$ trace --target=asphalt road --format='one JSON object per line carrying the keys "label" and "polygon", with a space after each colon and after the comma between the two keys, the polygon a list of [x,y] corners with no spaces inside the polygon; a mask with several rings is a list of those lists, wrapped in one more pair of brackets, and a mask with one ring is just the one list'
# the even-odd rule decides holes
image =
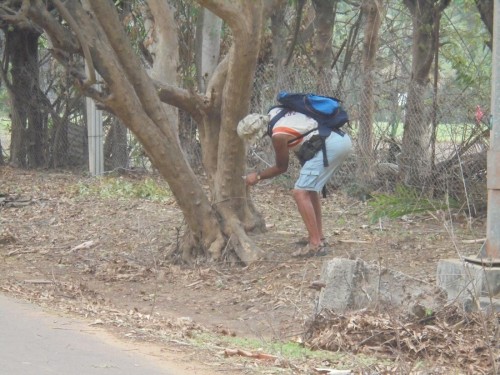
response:
{"label": "asphalt road", "polygon": [[0,294],[0,375],[153,375],[180,375],[177,369],[170,369],[162,363],[137,350],[132,346],[128,346],[114,342],[111,336],[98,328],[90,326],[82,321],[45,312],[36,306],[9,298]]}

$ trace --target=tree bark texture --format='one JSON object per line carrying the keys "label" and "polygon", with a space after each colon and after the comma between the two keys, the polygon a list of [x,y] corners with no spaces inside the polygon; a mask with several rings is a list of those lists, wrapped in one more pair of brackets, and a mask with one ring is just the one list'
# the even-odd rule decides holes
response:
{"label": "tree bark texture", "polygon": [[44,149],[47,138],[46,116],[43,112],[42,98],[40,94],[39,83],[38,50],[38,41],[40,34],[32,29],[12,27],[6,33],[6,44],[5,49],[6,59],[11,65],[10,78],[6,72],[6,85],[10,93],[11,101],[11,114],[12,126],[10,163],[15,166],[35,168],[45,165],[45,154]]}
{"label": "tree bark texture", "polygon": [[203,93],[206,93],[207,84],[216,68],[218,64],[219,60],[222,25],[222,19],[206,9],[203,9],[200,14],[197,27],[196,48],[197,52],[196,55],[197,77],[198,90]]}
{"label": "tree bark texture", "polygon": [[[480,14],[481,18],[489,33],[492,38],[493,35],[493,17],[494,13],[493,10],[494,4],[494,0],[475,0],[477,8]],[[487,44],[491,51],[492,49],[492,41],[490,40]],[[497,1],[497,6],[500,6],[498,3]]]}
{"label": "tree bark texture", "polygon": [[[151,43],[148,48],[153,58],[153,65],[149,75],[154,79],[174,85],[178,85],[179,48],[178,41],[178,36],[173,7],[163,0],[146,0],[150,10],[151,22],[149,31]],[[164,110],[166,114],[168,123],[172,127],[178,131],[178,127],[179,121],[177,108],[167,104],[163,104]]]}
{"label": "tree bark texture", "polygon": [[429,77],[436,47],[436,38],[434,37],[436,21],[436,17],[440,17],[450,0],[404,0],[412,15],[413,34],[412,39],[412,72],[407,94],[402,150],[399,160],[401,178],[407,186],[422,187],[431,171],[430,149],[430,138],[431,134],[430,119],[430,111],[432,107],[431,90]]}
{"label": "tree bark texture", "polygon": [[104,158],[107,162],[105,166],[105,170],[115,170],[121,168],[128,168],[127,130],[118,118],[111,116],[108,126],[103,147],[104,154]]}
{"label": "tree bark texture", "polygon": [[[221,98],[221,127],[218,141],[217,164],[217,169],[214,182],[214,200],[213,204],[217,206],[217,210],[225,219],[225,223],[235,235],[234,240],[238,242],[235,249],[241,259],[259,259],[263,254],[261,250],[256,248],[249,252],[248,240],[242,228],[262,227],[263,223],[249,204],[248,192],[240,177],[245,173],[246,159],[245,145],[236,133],[236,127],[240,119],[248,113],[253,79],[256,67],[260,46],[263,23],[263,5],[261,1],[241,1],[236,2],[224,2],[225,6],[211,8],[215,1],[198,1],[202,5],[207,6],[213,12],[226,21],[232,31],[234,41],[229,53],[228,59],[227,73]],[[214,76],[215,80],[221,76]]]}
{"label": "tree bark texture", "polygon": [[332,42],[335,19],[334,5],[337,0],[313,0],[313,4],[315,12],[313,45],[316,68],[316,88],[317,92],[327,95],[331,94],[330,92],[333,75],[331,69],[331,63],[333,59],[333,55]]}
{"label": "tree bark texture", "polygon": [[359,183],[363,186],[368,187],[375,176],[375,165],[373,125],[374,119],[374,80],[376,56],[380,39],[379,32],[384,9],[382,0],[364,0],[362,4],[362,9],[364,20],[363,64],[362,65],[363,91],[360,106],[363,110],[360,114],[359,122],[358,143],[358,155],[359,161],[357,171],[357,176]]}
{"label": "tree bark texture", "polygon": [[[165,76],[160,76],[155,80],[148,75],[124,31],[113,3],[108,0],[67,0],[63,5],[59,0],[57,8],[64,14],[65,24],[48,11],[41,1],[30,2],[24,14],[49,34],[55,56],[75,79],[77,87],[107,110],[117,116],[142,144],[151,161],[168,183],[185,217],[189,230],[181,250],[186,261],[199,254],[213,258],[220,258],[223,248],[232,248],[241,261],[248,264],[261,258],[263,253],[247,236],[246,231],[263,228],[263,222],[250,201],[248,192],[241,177],[245,173],[246,161],[245,145],[236,133],[237,122],[248,113],[252,84],[260,46],[264,7],[262,1],[197,1],[224,21],[232,30],[233,44],[227,57],[221,62],[208,83],[206,95],[179,88],[174,80],[165,83]],[[180,146],[177,129],[165,110],[164,102],[188,112],[199,125],[204,160],[211,183],[211,197],[207,196],[185,157]],[[95,68],[102,80],[97,88],[91,74],[74,65],[74,53],[84,55],[87,65]],[[155,0],[149,3],[159,5]]]}

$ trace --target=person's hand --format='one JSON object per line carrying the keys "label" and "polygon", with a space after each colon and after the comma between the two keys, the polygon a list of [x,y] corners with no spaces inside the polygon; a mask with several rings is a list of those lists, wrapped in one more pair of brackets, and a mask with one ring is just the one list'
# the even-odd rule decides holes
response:
{"label": "person's hand", "polygon": [[257,172],[252,172],[246,176],[245,181],[247,186],[252,186],[258,183],[260,179],[259,180],[259,176]]}

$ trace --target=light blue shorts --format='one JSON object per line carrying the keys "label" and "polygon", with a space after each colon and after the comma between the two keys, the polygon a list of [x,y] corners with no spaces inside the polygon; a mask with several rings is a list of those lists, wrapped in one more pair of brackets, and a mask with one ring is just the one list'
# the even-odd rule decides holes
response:
{"label": "light blue shorts", "polygon": [[352,143],[349,135],[345,134],[342,136],[334,132],[332,132],[330,136],[326,139],[326,146],[328,162],[328,166],[324,168],[323,157],[323,152],[319,151],[315,156],[304,164],[300,171],[300,175],[294,186],[295,189],[320,192],[340,165],[348,158],[352,151]]}

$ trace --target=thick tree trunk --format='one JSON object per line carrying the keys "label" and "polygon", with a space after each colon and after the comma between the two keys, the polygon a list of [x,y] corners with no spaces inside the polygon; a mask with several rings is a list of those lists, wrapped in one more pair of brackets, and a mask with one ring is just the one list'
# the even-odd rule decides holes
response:
{"label": "thick tree trunk", "polygon": [[121,168],[128,168],[127,135],[127,129],[118,118],[112,117],[110,122],[108,131],[106,135],[103,147],[105,163],[105,170],[113,170]]}
{"label": "thick tree trunk", "polygon": [[[287,70],[285,65],[287,57],[287,46],[286,37],[288,33],[285,16],[286,6],[279,6],[270,10],[271,28],[271,49],[273,65],[274,66],[276,82],[272,84],[278,87],[283,84],[284,78]],[[288,87],[284,86],[279,89],[288,89]],[[274,91],[272,94],[275,95]]]}
{"label": "thick tree trunk", "polygon": [[[153,164],[167,181],[188,223],[191,241],[184,241],[182,251],[184,259],[188,260],[196,249],[215,258],[219,257],[226,242],[215,211],[207,199],[201,186],[185,158],[179,143],[176,129],[169,122],[152,81],[146,74],[120,26],[114,10],[109,3],[98,0],[91,0],[89,2],[102,30],[81,13],[74,19],[87,20],[85,35],[94,36],[96,45],[94,52],[94,59],[103,65],[103,70],[106,74],[105,79],[114,95],[104,100],[104,104],[113,110],[144,146]],[[117,56],[117,62],[111,54],[112,50]],[[101,39],[101,34],[108,37]],[[120,68],[116,69],[117,63]]]}
{"label": "thick tree trunk", "polygon": [[[248,192],[241,178],[245,171],[246,159],[245,145],[236,133],[236,123],[248,113],[249,108],[252,84],[260,48],[263,19],[263,5],[261,1],[242,1],[238,3],[227,2],[227,7],[211,7],[212,1],[198,1],[203,5],[207,5],[213,12],[221,17],[226,16],[225,20],[233,32],[234,43],[229,53],[227,74],[222,92],[221,113],[221,127],[218,143],[217,169],[214,182],[214,204],[235,237],[235,249],[240,258],[256,260],[263,255],[261,250],[252,246],[243,229],[262,227],[263,223],[255,213],[249,202]],[[214,76],[215,81],[219,76]]]}
{"label": "thick tree trunk", "polygon": [[[360,12],[359,16],[352,26],[348,33],[348,36],[341,49],[345,51],[342,66],[340,69],[340,73],[337,85],[337,92],[342,92],[343,90],[345,77],[348,71],[348,67],[350,66],[354,52],[357,50],[358,36],[361,26],[362,16],[362,12]],[[334,59],[334,63],[336,62]]]}
{"label": "thick tree trunk", "polygon": [[434,56],[436,40],[434,26],[439,23],[435,22],[435,17],[441,17],[441,13],[449,3],[449,0],[404,0],[412,14],[413,34],[412,43],[412,75],[409,83],[401,154],[399,160],[400,172],[405,185],[421,188],[431,170],[430,138],[431,134],[429,107],[426,105],[427,97],[432,94],[429,82],[429,76]]}
{"label": "thick tree trunk", "polygon": [[[181,251],[185,259],[200,254],[219,259],[224,248],[233,249],[243,263],[251,263],[261,258],[263,253],[247,236],[246,231],[264,226],[261,217],[256,214],[241,176],[245,172],[246,160],[245,146],[236,133],[236,125],[248,112],[253,79],[258,56],[263,25],[263,1],[226,1],[198,0],[199,3],[227,22],[232,32],[233,44],[227,57],[219,66],[208,85],[207,96],[182,89],[170,83],[155,81],[148,76],[126,35],[112,1],[88,0],[83,3],[77,0],[52,0],[60,15],[65,20],[65,25],[45,9],[42,2],[29,2],[23,14],[43,28],[50,37],[55,55],[67,68],[81,90],[119,118],[144,147],[153,164],[169,184],[189,227],[188,240],[183,243]],[[175,123],[166,113],[163,101],[188,112],[200,126],[200,142],[210,142],[204,162],[210,163],[212,179],[212,195],[209,199],[182,152]],[[68,56],[83,53],[89,70],[87,74],[73,66]],[[92,66],[96,69],[103,82],[96,88]]]}
{"label": "thick tree trunk", "polygon": [[38,43],[39,33],[30,29],[11,27],[6,33],[6,44],[5,53],[11,67],[10,81],[6,83],[11,97],[11,115],[12,123],[10,163],[15,166],[35,168],[45,165],[46,152],[44,148],[47,137],[46,116],[42,112],[43,107],[39,89]]}
{"label": "thick tree trunk", "polygon": [[278,7],[272,12],[271,17],[271,29],[272,41],[271,45],[272,49],[272,55],[275,66],[279,73],[279,69],[283,69],[286,58],[286,40],[285,7]]}
{"label": "thick tree trunk", "polygon": [[[484,24],[489,32],[491,37],[493,34],[493,16],[494,14],[493,10],[494,4],[494,0],[475,0],[477,8],[480,14],[482,20]],[[491,51],[492,49],[492,44],[491,39],[487,44]],[[497,6],[499,6],[498,3],[497,1]]]}
{"label": "thick tree trunk", "polygon": [[[153,64],[150,75],[153,79],[168,83],[172,85],[178,85],[179,50],[178,39],[174,9],[167,1],[161,0],[147,0],[153,21],[150,27],[150,38],[153,42],[149,46],[151,53],[154,57]],[[168,124],[178,131],[179,122],[178,111],[176,107],[166,104],[162,105],[166,113]]]}
{"label": "thick tree trunk", "polygon": [[329,0],[313,0],[315,12],[313,45],[316,65],[316,91],[327,95],[331,95],[332,81],[333,76],[331,66],[331,62],[333,59],[332,40],[333,36],[333,29],[335,21],[334,5],[335,1]]}
{"label": "thick tree trunk", "polygon": [[196,50],[196,58],[197,78],[198,90],[203,93],[206,93],[207,84],[211,78],[218,64],[219,60],[222,26],[222,19],[206,9],[203,9],[200,13],[197,25]]}
{"label": "thick tree trunk", "polygon": [[375,165],[376,159],[374,153],[373,137],[374,107],[374,79],[376,55],[380,38],[379,33],[381,23],[383,8],[383,4],[382,0],[363,0],[362,9],[365,20],[364,31],[363,56],[363,87],[360,107],[364,109],[360,115],[359,123],[358,142],[358,158],[357,179],[363,187],[368,187],[375,177]]}
{"label": "thick tree trunk", "polygon": [[69,149],[68,126],[69,124],[65,115],[61,119],[56,113],[52,117],[53,124],[52,128],[51,143],[51,151],[52,149],[49,165],[54,168],[61,167],[67,165],[69,158]]}

